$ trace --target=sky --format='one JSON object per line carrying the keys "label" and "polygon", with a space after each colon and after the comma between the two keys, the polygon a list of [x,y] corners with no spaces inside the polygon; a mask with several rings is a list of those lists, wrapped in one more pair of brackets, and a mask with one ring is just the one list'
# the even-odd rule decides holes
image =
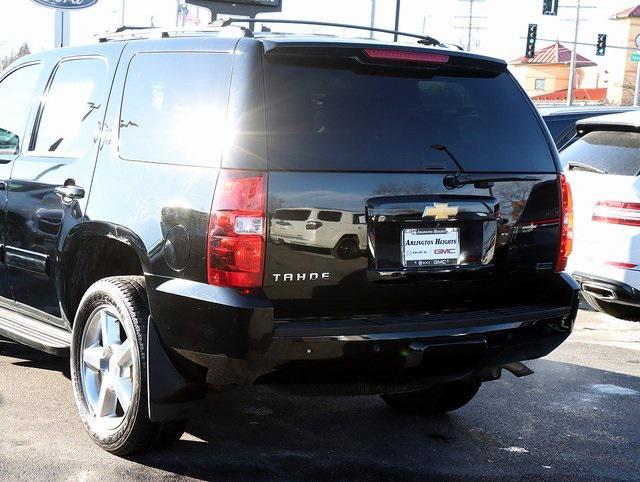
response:
{"label": "sky", "polygon": [[[573,38],[575,17],[575,0],[559,0],[561,8],[558,17],[541,16],[542,0],[474,0],[475,27],[472,32],[472,51],[510,60],[523,56],[528,23],[538,23],[538,37],[571,42]],[[442,41],[467,45],[467,29],[459,28],[468,25],[469,0],[402,0],[401,7],[400,30],[428,34]],[[0,56],[5,56],[26,41],[34,52],[51,48],[54,44],[54,11],[36,4],[31,0],[4,0],[0,12]],[[283,12],[277,15],[288,18],[308,19],[370,25],[372,0],[283,0]],[[123,0],[99,0],[95,6],[71,13],[71,44],[75,45],[95,42],[95,34],[113,30],[121,25]],[[595,43],[598,33],[605,33],[612,28],[611,15],[636,4],[629,0],[581,0],[581,5],[589,7],[582,11],[583,20],[580,25],[579,41]],[[125,24],[167,26],[176,25],[176,0],[125,0]],[[393,29],[396,0],[375,0],[376,6],[375,26]],[[367,35],[356,31],[343,32],[332,29],[315,28],[316,32],[356,35]],[[595,61],[595,47],[579,47],[578,52]],[[302,31],[311,27],[282,26],[277,29]],[[538,41],[538,49],[546,46],[548,42]]]}

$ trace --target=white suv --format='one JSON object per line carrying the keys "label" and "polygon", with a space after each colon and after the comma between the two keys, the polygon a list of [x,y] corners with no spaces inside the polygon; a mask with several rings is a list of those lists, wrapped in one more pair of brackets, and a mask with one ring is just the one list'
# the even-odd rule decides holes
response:
{"label": "white suv", "polygon": [[582,286],[584,298],[595,309],[620,318],[640,319],[640,177],[640,112],[632,112],[590,118],[577,122],[577,134],[573,141],[559,153],[573,194],[575,226],[573,251],[567,269]]}
{"label": "white suv", "polygon": [[335,257],[343,259],[357,258],[367,247],[366,221],[364,213],[330,209],[308,208],[296,208],[288,209],[277,209],[271,221],[270,236],[273,242],[290,244],[330,250]]}

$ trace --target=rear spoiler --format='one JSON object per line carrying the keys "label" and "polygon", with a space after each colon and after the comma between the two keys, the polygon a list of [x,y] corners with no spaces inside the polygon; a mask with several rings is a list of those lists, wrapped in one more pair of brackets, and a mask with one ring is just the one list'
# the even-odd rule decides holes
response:
{"label": "rear spoiler", "polygon": [[[462,69],[497,74],[504,72],[507,68],[507,63],[500,60],[452,50],[401,46],[393,46],[370,44],[355,45],[351,43],[337,44],[300,43],[288,43],[284,45],[276,44],[272,46],[265,45],[265,55],[268,59],[276,61],[306,62],[321,61],[354,61],[360,64],[373,66],[432,70],[438,68]],[[408,57],[427,58],[431,57],[435,60],[407,60]],[[379,55],[386,52],[390,55]],[[378,55],[370,55],[375,51]]]}

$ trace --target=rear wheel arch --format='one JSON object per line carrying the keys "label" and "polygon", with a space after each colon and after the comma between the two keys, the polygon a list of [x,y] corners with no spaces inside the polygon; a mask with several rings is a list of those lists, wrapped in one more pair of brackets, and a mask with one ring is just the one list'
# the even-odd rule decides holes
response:
{"label": "rear wheel arch", "polygon": [[85,226],[74,235],[68,239],[62,252],[63,260],[60,271],[60,300],[64,312],[71,325],[83,295],[92,284],[101,279],[114,276],[142,275],[149,270],[149,264],[148,257],[141,242],[137,236],[127,233],[123,229],[111,227],[106,225]]}

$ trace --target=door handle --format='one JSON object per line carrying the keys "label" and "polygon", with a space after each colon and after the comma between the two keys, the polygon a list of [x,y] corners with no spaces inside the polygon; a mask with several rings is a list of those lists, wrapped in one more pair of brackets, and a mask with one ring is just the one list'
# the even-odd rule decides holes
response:
{"label": "door handle", "polygon": [[84,198],[85,194],[85,190],[81,187],[73,185],[66,185],[62,186],[58,186],[54,188],[54,192],[61,198],[63,204],[67,205],[71,204],[75,200]]}

